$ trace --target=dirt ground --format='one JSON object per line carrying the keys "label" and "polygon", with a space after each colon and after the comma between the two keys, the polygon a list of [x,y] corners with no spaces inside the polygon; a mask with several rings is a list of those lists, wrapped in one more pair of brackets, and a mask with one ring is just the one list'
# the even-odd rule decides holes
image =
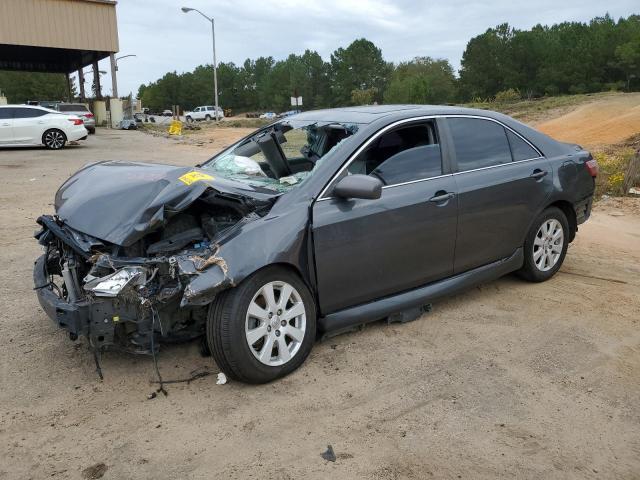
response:
{"label": "dirt ground", "polygon": [[[406,325],[379,324],[317,344],[303,367],[285,379],[267,385],[215,384],[215,376],[169,387],[169,396],[148,400],[153,374],[151,358],[109,353],[103,356],[104,381],[99,381],[85,342],[72,343],[41,311],[32,288],[31,267],[40,250],[32,236],[37,215],[52,211],[53,194],[61,182],[85,163],[99,158],[189,164],[199,162],[243,132],[222,132],[213,143],[199,146],[135,132],[99,131],[83,145],[55,153],[37,149],[0,151],[0,262],[1,321],[0,328],[0,475],[2,479],[88,478],[122,479],[303,478],[421,479],[430,478],[640,478],[640,200],[609,199],[596,205],[592,218],[580,230],[558,275],[544,284],[527,284],[511,275],[435,304],[432,312]],[[196,343],[163,348],[158,359],[164,378],[184,377],[200,366],[218,372],[211,359],[199,357]],[[319,455],[331,444],[338,460],[328,463]]]}
{"label": "dirt ground", "polygon": [[640,93],[632,93],[628,94],[614,94],[596,96],[594,101],[589,102],[552,119],[534,122],[535,127],[543,132],[553,136],[557,140],[579,144],[589,148],[595,148],[605,145],[617,144],[640,132]]}

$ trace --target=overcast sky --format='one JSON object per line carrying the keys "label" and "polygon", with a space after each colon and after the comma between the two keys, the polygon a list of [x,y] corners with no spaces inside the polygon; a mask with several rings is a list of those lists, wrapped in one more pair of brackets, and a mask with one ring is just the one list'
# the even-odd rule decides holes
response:
{"label": "overcast sky", "polygon": [[[585,21],[608,12],[614,19],[640,12],[638,0],[538,0],[534,1],[506,0],[481,1],[455,0],[253,0],[119,0],[117,7],[120,49],[119,55],[134,54],[138,56],[121,60],[119,64],[119,94],[137,93],[138,85],[156,80],[168,71],[187,72],[200,64],[212,62],[211,30],[208,22],[194,11],[184,15],[180,10],[181,6],[193,7],[216,19],[217,62],[243,63],[244,59],[270,55],[281,60],[291,53],[302,54],[306,48],[315,50],[326,60],[337,47],[345,47],[355,39],[365,37],[381,48],[385,60],[396,62],[422,56],[448,59],[457,70],[463,51],[470,38],[483,32],[489,27],[505,22],[517,28],[527,29],[537,24],[551,24],[566,21]],[[103,94],[111,93],[111,78],[107,74],[103,79]],[[109,60],[102,60],[99,69],[109,71]]]}

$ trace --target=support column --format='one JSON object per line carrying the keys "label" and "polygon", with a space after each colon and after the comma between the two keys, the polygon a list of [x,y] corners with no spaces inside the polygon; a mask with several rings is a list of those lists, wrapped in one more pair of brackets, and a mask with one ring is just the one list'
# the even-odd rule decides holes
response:
{"label": "support column", "polygon": [[97,62],[93,62],[93,67],[94,87],[95,95],[97,99],[102,99],[101,88],[100,75],[98,66],[98,62],[96,61]]}
{"label": "support column", "polygon": [[114,53],[111,53],[110,56],[111,69],[112,89],[112,97],[115,98],[119,98],[118,94],[117,81],[117,67]]}
{"label": "support column", "polygon": [[84,82],[85,84],[84,73],[81,67],[78,71],[79,87],[80,102],[84,102],[85,100],[85,91]]}
{"label": "support column", "polygon": [[68,73],[64,75],[66,76],[67,89],[67,102],[71,102],[74,100],[72,94],[72,86],[71,77],[69,73]]}

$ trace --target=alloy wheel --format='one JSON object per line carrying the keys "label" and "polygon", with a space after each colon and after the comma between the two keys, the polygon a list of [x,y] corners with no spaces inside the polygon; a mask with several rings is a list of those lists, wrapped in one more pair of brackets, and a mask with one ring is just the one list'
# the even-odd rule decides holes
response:
{"label": "alloy wheel", "polygon": [[46,132],[44,139],[44,143],[48,148],[55,149],[59,149],[63,147],[65,142],[65,138],[61,131],[54,130]]}
{"label": "alloy wheel", "polygon": [[544,221],[538,230],[534,239],[533,248],[533,259],[536,266],[540,271],[547,271],[553,268],[558,262],[562,253],[564,245],[564,231],[560,222],[553,217]]}
{"label": "alloy wheel", "polygon": [[254,357],[265,365],[275,367],[285,364],[298,353],[305,337],[306,323],[306,312],[302,298],[297,290],[290,284],[280,281],[274,281],[266,284],[258,290],[250,302],[246,316],[245,327],[245,332],[247,343]]}

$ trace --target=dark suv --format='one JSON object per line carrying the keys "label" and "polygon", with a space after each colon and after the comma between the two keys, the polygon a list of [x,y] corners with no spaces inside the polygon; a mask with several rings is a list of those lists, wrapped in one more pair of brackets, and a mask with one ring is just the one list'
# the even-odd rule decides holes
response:
{"label": "dark suv", "polygon": [[515,271],[527,280],[539,282],[551,278],[561,266],[569,244],[590,212],[598,163],[580,146],[560,143],[505,115],[488,111],[436,106],[376,106],[305,112],[262,128],[195,168],[140,163],[102,162],[83,168],[63,184],[55,196],[56,215],[38,218],[42,229],[36,236],[46,251],[36,262],[34,276],[39,301],[49,316],[76,337],[85,334],[95,350],[116,346],[140,353],[154,353],[162,341],[194,339],[204,334],[218,366],[232,378],[254,383],[270,381],[292,371],[304,362],[317,336],[348,329],[383,318],[404,321],[414,319],[435,299]]}

